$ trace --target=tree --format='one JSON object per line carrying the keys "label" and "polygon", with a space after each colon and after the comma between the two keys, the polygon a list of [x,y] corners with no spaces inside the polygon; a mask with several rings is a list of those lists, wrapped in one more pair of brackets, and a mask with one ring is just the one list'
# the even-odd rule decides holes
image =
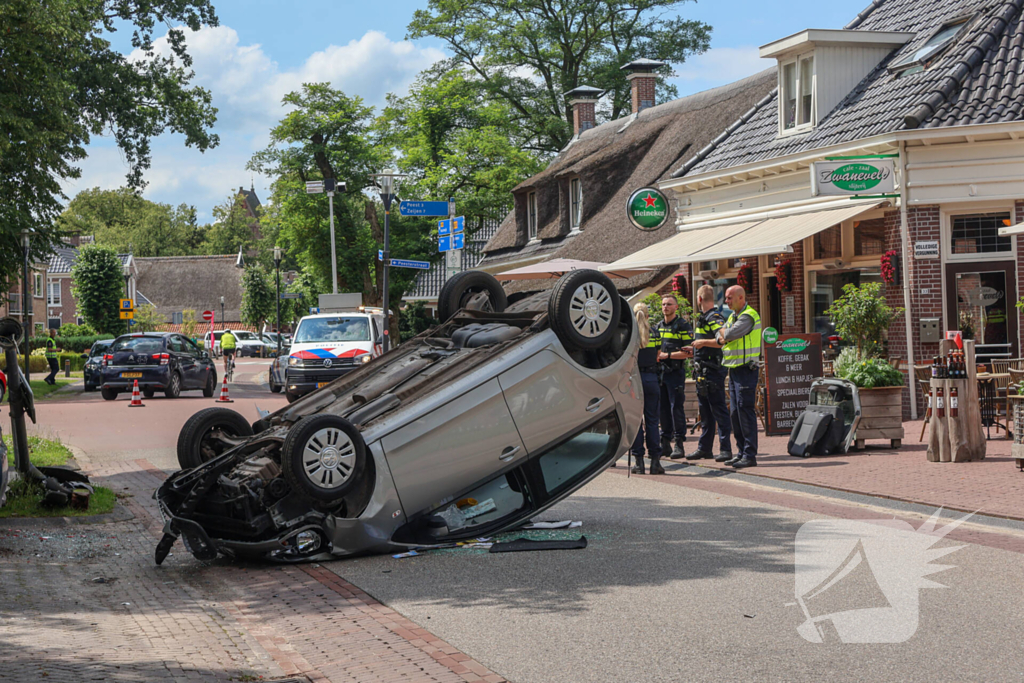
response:
{"label": "tree", "polygon": [[72,269],[72,292],[77,302],[78,313],[93,329],[102,334],[119,334],[125,329],[125,323],[119,317],[120,300],[123,294],[124,282],[121,263],[114,251],[106,246],[88,245],[81,249],[77,260]]}
{"label": "tree", "polygon": [[242,296],[241,317],[244,324],[259,327],[275,312],[275,289],[268,283],[266,274],[260,266],[252,265],[245,268],[242,281]]}
{"label": "tree", "polygon": [[403,342],[414,337],[424,331],[439,324],[439,321],[430,316],[423,301],[414,301],[407,306],[400,321],[400,341]]}
{"label": "tree", "polygon": [[212,255],[235,254],[241,248],[247,252],[255,243],[255,233],[259,225],[259,217],[253,218],[248,215],[244,197],[240,193],[230,195],[224,202],[213,209],[215,222],[207,228],[201,249],[205,254]]}
{"label": "tree", "polygon": [[848,284],[842,287],[843,295],[835,301],[824,313],[833,321],[837,334],[845,341],[851,341],[855,344],[858,357],[862,359],[880,352],[884,338],[892,321],[904,312],[902,307],[894,309],[888,306],[881,292],[881,283],[869,283],[860,285]]}
{"label": "tree", "polygon": [[[140,188],[151,158],[150,139],[166,131],[182,134],[185,144],[204,151],[218,144],[218,137],[209,131],[216,118],[209,91],[189,85],[193,75],[183,29],[196,30],[219,23],[209,0],[5,0],[0,15],[0,212],[0,276],[13,276],[21,259],[20,232],[33,229],[33,258],[45,259],[62,235],[54,220],[61,211],[62,183],[81,176],[76,164],[86,157],[86,147],[94,135],[111,134],[129,166],[127,180],[129,187]],[[130,58],[111,47],[109,33],[130,28],[135,51]],[[152,35],[157,24],[172,26],[167,33],[169,54],[158,54]]]}
{"label": "tree", "polygon": [[664,318],[662,311],[661,304],[663,296],[674,296],[678,305],[677,315],[686,320],[692,319],[693,315],[693,309],[688,299],[681,296],[676,292],[671,292],[665,295],[655,292],[650,294],[641,301],[647,305],[649,310],[649,323],[652,328],[661,323]]}
{"label": "tree", "polygon": [[182,312],[182,326],[181,330],[184,335],[190,338],[194,337],[198,328],[198,323],[195,309],[184,309]]}
{"label": "tree", "polygon": [[[408,29],[410,38],[431,37],[442,41],[452,57],[438,66],[443,70],[464,69],[473,75],[489,101],[507,104],[513,123],[523,129],[528,148],[551,154],[563,148],[572,136],[572,111],[563,93],[585,84],[610,92],[609,114],[614,120],[629,110],[629,84],[620,67],[642,56],[675,65],[709,48],[710,26],[675,15],[685,0],[562,0],[556,3],[545,0],[429,0],[428,9],[416,11]],[[659,86],[663,97],[675,96],[675,91],[662,80]],[[659,72],[662,77],[670,74],[668,66]]]}
{"label": "tree", "polygon": [[134,314],[134,323],[131,327],[132,332],[148,332],[156,330],[165,323],[164,317],[158,314],[156,307],[150,304],[145,304],[136,308]]}

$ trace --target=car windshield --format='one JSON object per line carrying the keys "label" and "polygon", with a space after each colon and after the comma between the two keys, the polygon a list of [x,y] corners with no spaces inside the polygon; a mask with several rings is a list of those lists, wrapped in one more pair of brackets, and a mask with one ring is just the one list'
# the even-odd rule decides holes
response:
{"label": "car windshield", "polygon": [[144,354],[148,354],[159,353],[163,351],[164,343],[164,338],[160,337],[132,337],[128,338],[122,338],[115,341],[111,348],[111,353],[124,352],[132,352]]}
{"label": "car windshield", "polygon": [[339,318],[312,318],[302,321],[295,335],[294,342],[299,343],[341,341],[370,341],[368,318],[364,317]]}

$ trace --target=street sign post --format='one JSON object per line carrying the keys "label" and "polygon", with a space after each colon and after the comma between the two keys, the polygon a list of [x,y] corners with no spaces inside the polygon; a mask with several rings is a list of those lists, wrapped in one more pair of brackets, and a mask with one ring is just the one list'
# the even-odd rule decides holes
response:
{"label": "street sign post", "polygon": [[134,312],[130,310],[120,310],[120,319],[125,320],[133,320]]}
{"label": "street sign post", "polygon": [[309,194],[319,193],[323,193],[324,189],[324,184],[322,180],[320,181],[307,181],[305,184],[306,193]]}
{"label": "street sign post", "polygon": [[125,311],[134,311],[134,304],[133,300],[129,299],[120,299],[120,310]]}
{"label": "street sign post", "polygon": [[433,217],[448,216],[448,202],[440,201],[405,200],[400,202],[399,207],[399,215],[405,217]]}
{"label": "street sign post", "polygon": [[464,246],[465,237],[464,233],[460,232],[452,235],[452,250],[461,250]]}
{"label": "street sign post", "polygon": [[296,292],[281,292],[280,295],[280,299],[284,300],[291,299],[298,299],[302,298],[302,293]]}
{"label": "street sign post", "polygon": [[426,270],[430,268],[430,263],[425,261],[410,260],[404,259],[399,259],[391,258],[389,264],[390,266],[395,267],[419,269]]}
{"label": "street sign post", "polygon": [[210,310],[207,310],[202,313],[202,317],[204,321],[208,322],[212,322],[214,318],[214,312]]}
{"label": "street sign post", "polygon": [[441,253],[447,252],[451,250],[451,243],[452,239],[450,235],[446,235],[438,237],[438,251]]}

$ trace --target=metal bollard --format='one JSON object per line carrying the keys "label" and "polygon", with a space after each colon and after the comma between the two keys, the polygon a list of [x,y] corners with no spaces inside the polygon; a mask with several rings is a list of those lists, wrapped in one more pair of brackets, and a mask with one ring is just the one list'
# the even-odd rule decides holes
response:
{"label": "metal bollard", "polygon": [[65,376],[66,378],[70,378],[71,374],[71,363],[70,359],[65,359]]}

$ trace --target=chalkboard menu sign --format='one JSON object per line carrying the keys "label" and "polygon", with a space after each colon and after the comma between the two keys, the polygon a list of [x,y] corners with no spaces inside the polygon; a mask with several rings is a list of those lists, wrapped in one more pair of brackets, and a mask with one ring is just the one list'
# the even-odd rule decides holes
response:
{"label": "chalkboard menu sign", "polygon": [[797,420],[807,406],[810,386],[814,380],[823,375],[822,360],[821,334],[805,334],[781,335],[773,344],[766,343],[764,350],[766,393],[766,435],[788,435]]}

